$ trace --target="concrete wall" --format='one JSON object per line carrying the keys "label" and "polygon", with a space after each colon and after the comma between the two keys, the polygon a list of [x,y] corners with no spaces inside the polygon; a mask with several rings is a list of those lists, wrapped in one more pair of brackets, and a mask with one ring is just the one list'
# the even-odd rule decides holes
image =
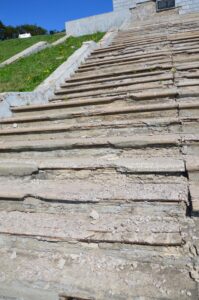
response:
{"label": "concrete wall", "polygon": [[130,8],[135,7],[135,2],[137,1],[133,0],[113,0],[113,7],[114,11],[122,10],[122,9],[126,8]]}
{"label": "concrete wall", "polygon": [[180,14],[196,12],[199,11],[199,0],[176,0],[176,6],[180,6],[181,7],[180,12]]}
{"label": "concrete wall", "polygon": [[115,28],[119,28],[125,20],[129,18],[130,16],[130,12],[128,9],[124,9],[120,11],[103,14],[97,15],[91,17],[80,19],[74,21],[66,22],[66,31],[68,35],[79,36],[87,34],[90,34],[101,31],[102,32],[106,32],[112,28],[115,27]]}
{"label": "concrete wall", "polygon": [[[176,7],[180,7],[179,13],[181,14],[195,12],[199,11],[199,0],[176,0]],[[125,8],[125,9],[130,8],[135,8],[137,4],[138,4],[151,1],[153,0],[113,0],[113,3],[114,11],[119,11]]]}

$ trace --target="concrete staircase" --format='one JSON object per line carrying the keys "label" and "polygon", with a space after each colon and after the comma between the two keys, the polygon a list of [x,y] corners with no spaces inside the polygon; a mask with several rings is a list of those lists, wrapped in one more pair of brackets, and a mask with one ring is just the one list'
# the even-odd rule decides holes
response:
{"label": "concrete staircase", "polygon": [[161,18],[139,22],[120,32],[109,47],[95,50],[74,76],[63,85],[49,104],[35,106],[13,107],[13,117],[0,120],[0,290],[0,299],[29,300],[99,300],[112,299],[116,300],[139,299],[198,299],[199,265],[198,261],[199,247],[199,95],[199,15],[186,15]]}

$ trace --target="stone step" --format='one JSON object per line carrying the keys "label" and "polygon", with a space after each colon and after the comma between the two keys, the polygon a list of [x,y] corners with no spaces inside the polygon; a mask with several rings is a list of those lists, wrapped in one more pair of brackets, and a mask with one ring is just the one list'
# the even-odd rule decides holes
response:
{"label": "stone step", "polygon": [[69,160],[60,158],[48,159],[40,159],[36,158],[23,160],[24,159],[13,160],[15,159],[9,159],[0,160],[0,176],[25,176],[34,174],[44,170],[96,170],[111,169],[115,170],[119,173],[134,174],[181,174],[185,173],[185,167],[183,159],[171,158],[158,157],[154,158],[126,158],[110,159],[98,158],[93,161],[93,158],[85,157],[84,159],[76,158],[70,158]]}
{"label": "stone step", "polygon": [[111,59],[98,60],[93,62],[85,61],[85,63],[80,66],[80,69],[84,68],[101,66],[102,65],[115,63],[128,61],[130,62],[135,60],[138,61],[143,61],[148,60],[146,61],[160,60],[165,58],[169,58],[171,54],[171,52],[167,52],[161,53],[155,52],[157,53],[150,53],[139,55],[134,55],[130,54],[126,55],[122,54],[123,55],[119,55]]}
{"label": "stone step", "polygon": [[127,56],[132,56],[134,57],[139,56],[139,57],[155,55],[155,53],[161,55],[167,55],[172,53],[176,54],[177,53],[197,53],[198,51],[198,47],[197,43],[194,42],[193,46],[192,43],[186,44],[183,47],[180,43],[180,45],[168,45],[167,47],[160,50],[151,49],[147,47],[143,49],[144,48],[137,48],[133,47],[133,48],[129,47],[119,50],[115,50],[108,52],[105,54],[91,55],[91,56],[87,58],[86,62],[90,62],[91,63],[103,61],[109,59],[119,58],[118,57],[118,56],[129,57]]}
{"label": "stone step", "polygon": [[[115,116],[116,120],[121,115],[128,115],[134,114],[133,118],[140,118],[140,116],[149,113],[148,117],[152,116],[154,112],[157,116],[157,113],[162,111],[167,112],[165,111],[170,111],[174,114],[176,114],[176,110],[185,108],[186,110],[199,107],[199,103],[192,102],[190,103],[183,103],[171,102],[164,104],[155,104],[133,105],[124,107],[120,107],[116,109],[112,107],[107,109],[98,109],[82,110],[71,112],[67,112],[50,113],[46,115],[42,114],[38,115],[23,116],[6,118],[0,120],[1,127],[3,128],[3,125],[10,124],[16,128],[17,128],[19,124],[23,124],[28,123],[50,121],[68,119],[68,123],[70,119],[82,118],[87,119],[91,117]],[[143,96],[143,98],[145,97],[149,98],[158,95],[160,98],[167,95],[168,96],[177,92],[173,90],[163,92],[165,93],[161,93],[157,94],[157,91],[150,94],[134,94],[130,97],[135,97],[135,99]]]}
{"label": "stone step", "polygon": [[108,84],[103,83],[93,84],[87,84],[80,87],[70,87],[70,85],[66,84],[61,85],[61,88],[64,89],[66,95],[67,94],[80,92],[89,91],[103,89],[117,88],[125,86],[126,87],[137,84],[144,83],[160,81],[164,81],[173,80],[173,73],[171,72],[169,73],[168,73],[160,75],[160,73],[157,77],[157,75],[153,76],[154,75],[141,77],[134,79],[127,79],[111,82]]}
{"label": "stone step", "polygon": [[34,199],[39,199],[45,202],[64,203],[72,203],[76,204],[81,203],[101,203],[101,202],[110,204],[113,203],[124,203],[128,201],[155,202],[176,203],[188,201],[188,187],[183,183],[161,183],[157,184],[151,183],[132,183],[131,181],[123,180],[124,181],[118,180],[103,182],[99,178],[95,182],[86,179],[82,180],[35,180],[29,181],[27,182],[23,180],[0,180],[0,200],[6,200],[25,201],[25,199],[33,198]]}
{"label": "stone step", "polygon": [[[1,141],[0,144],[0,151],[10,151],[14,152],[21,151],[31,151],[36,150],[43,151],[47,151],[59,149],[84,148],[93,147],[110,147],[122,149],[123,148],[134,148],[159,147],[176,146],[180,145],[181,138],[180,135],[171,134],[163,135],[139,135],[132,137],[111,137],[103,138],[73,139],[51,140],[22,141],[12,141],[7,142]],[[183,137],[190,142],[192,138],[198,142],[198,135],[187,135]]]}
{"label": "stone step", "polygon": [[154,64],[163,64],[170,63],[172,62],[170,57],[166,57],[168,58],[155,58],[151,60],[146,59],[140,60],[140,64],[137,60],[130,59],[128,60],[124,60],[126,59],[120,61],[115,60],[114,59],[112,63],[103,64],[99,66],[94,67],[96,66],[87,67],[85,64],[85,67],[79,67],[78,72],[78,73],[82,73],[89,72],[93,70],[100,70],[109,69],[114,66],[116,66],[118,70],[121,66],[129,65],[137,67],[142,64],[149,66],[153,67]]}
{"label": "stone step", "polygon": [[100,213],[100,216],[97,211],[91,211],[86,213],[82,213],[75,211],[63,214],[32,213],[16,212],[0,212],[0,234],[10,234],[18,236],[28,236],[40,238],[47,240],[51,240],[73,242],[73,241],[80,242],[106,243],[108,242],[115,243],[149,245],[155,245],[178,246],[182,245],[182,237],[180,233],[180,226],[178,220],[168,217],[161,218],[161,216],[156,218],[148,216],[146,217],[134,216],[131,212],[127,214]]}
{"label": "stone step", "polygon": [[[125,66],[121,66],[119,69],[117,66],[111,67],[108,69],[98,70],[82,73],[84,72],[78,73],[77,73],[72,77],[70,78],[70,82],[75,82],[81,80],[86,80],[93,79],[91,80],[97,79],[106,78],[110,76],[122,75],[129,74],[136,74],[136,76],[139,72],[141,73],[159,71],[171,70],[173,66],[171,63],[158,63],[153,65],[139,64],[133,66],[129,66],[129,64]],[[186,64],[185,69],[186,67],[185,71],[189,66],[190,68],[190,64]]]}
{"label": "stone step", "polygon": [[[195,101],[179,101],[178,102],[174,101],[161,104],[157,103],[158,104],[129,105],[125,107],[120,106],[116,109],[112,108],[115,106],[109,107],[103,107],[99,109],[94,108],[88,109],[70,110],[62,111],[66,108],[60,109],[60,108],[52,110],[52,106],[51,109],[47,114],[40,114],[26,115],[18,116],[0,120],[1,127],[2,129],[7,127],[16,129],[15,130],[16,133],[18,128],[27,126],[31,126],[31,124],[36,123],[47,122],[56,121],[55,125],[59,121],[63,120],[67,121],[70,126],[76,121],[80,120],[79,121],[88,123],[88,118],[92,118],[92,121],[96,120],[97,122],[108,121],[108,116],[110,116],[112,121],[122,119],[124,115],[126,119],[132,120],[132,118],[140,119],[143,118],[152,118],[154,114],[154,116],[159,117],[163,111],[164,117],[169,116],[177,117],[177,112],[180,117],[198,117],[199,102]],[[154,93],[145,95],[148,98],[152,97],[156,98],[158,94],[160,99],[164,95],[169,95],[168,91],[167,93],[157,94]],[[130,96],[139,98],[140,94]],[[144,94],[142,94],[142,99],[144,99]],[[171,93],[176,91],[170,91]]]}
{"label": "stone step", "polygon": [[46,122],[37,126],[37,124],[25,124],[27,125],[18,124],[16,129],[11,126],[7,126],[8,128],[0,130],[0,134],[2,141],[23,140],[25,136],[27,140],[37,140],[38,138],[43,139],[47,139],[76,138],[102,137],[117,136],[131,136],[137,134],[155,134],[160,133],[164,134],[169,133],[199,133],[199,125],[198,123],[199,117],[189,116],[191,117],[171,118],[166,118],[164,117],[160,118],[129,120],[122,120],[98,121],[90,123],[73,124],[69,125],[67,120],[60,121],[59,124],[54,124],[44,125]]}
{"label": "stone step", "polygon": [[[197,299],[197,284],[190,276],[190,270],[188,266],[190,262],[188,255],[184,255],[178,247],[150,247],[135,245],[121,244],[112,246],[111,243],[104,243],[98,247],[93,243],[88,244],[80,243],[53,242],[48,243],[43,239],[14,236],[16,235],[2,235],[1,239],[0,258],[1,272],[6,273],[9,278],[18,278],[18,282],[0,282],[0,295],[8,297],[21,297],[32,300],[55,300],[59,299],[58,295],[65,296],[59,300],[71,297],[75,299],[92,299],[94,294],[96,299],[100,300],[109,299],[136,299],[141,294],[142,298],[158,300],[161,299],[170,299],[193,300]],[[41,284],[32,287],[32,282],[38,282]],[[122,288],[115,282],[123,282]],[[103,288],[99,289],[99,283]],[[47,287],[50,281],[50,288]]]}
{"label": "stone step", "polygon": [[93,89],[84,91],[71,92],[66,89],[60,89],[56,91],[55,90],[55,95],[65,95],[67,94],[68,99],[71,99],[87,97],[97,96],[99,97],[105,95],[105,96],[125,94],[126,95],[129,93],[138,91],[154,89],[167,89],[173,87],[173,79],[167,79],[169,80],[164,79],[166,80],[155,81],[142,83],[133,84],[125,86],[122,85],[114,86],[103,89],[103,87],[92,90]]}
{"label": "stone step", "polygon": [[24,116],[24,114],[33,113],[38,114],[38,111],[42,111],[43,113],[51,111],[61,110],[66,109],[75,108],[79,109],[79,107],[83,107],[92,106],[93,109],[96,105],[110,104],[116,101],[121,101],[121,100],[125,101],[124,97],[118,96],[114,96],[116,97],[93,98],[92,98],[84,100],[73,100],[61,101],[59,100],[64,100],[67,98],[65,97],[54,97],[52,102],[51,103],[35,105],[23,106],[19,106],[11,107],[12,112],[17,115],[19,116],[20,115]]}
{"label": "stone step", "polygon": [[161,43],[165,44],[164,43],[168,44],[169,42],[164,38],[160,38],[158,39],[152,40],[148,42],[145,40],[140,42],[135,40],[131,41],[123,42],[120,43],[116,42],[115,44],[113,43],[109,46],[108,47],[94,50],[92,55],[104,53],[115,50],[120,50],[124,48],[129,46],[142,47],[146,45],[148,47],[152,47],[158,45],[158,47]]}

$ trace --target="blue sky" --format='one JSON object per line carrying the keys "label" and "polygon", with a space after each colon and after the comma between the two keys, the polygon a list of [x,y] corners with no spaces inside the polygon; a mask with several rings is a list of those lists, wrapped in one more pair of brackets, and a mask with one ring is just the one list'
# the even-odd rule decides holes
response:
{"label": "blue sky", "polygon": [[64,29],[64,22],[67,21],[97,14],[108,12],[112,11],[112,0],[55,0],[57,1],[49,0],[4,0],[6,1],[0,0],[0,20],[7,25],[12,25],[14,26],[27,23],[32,24],[36,24],[41,26],[49,30],[54,29],[60,30]]}

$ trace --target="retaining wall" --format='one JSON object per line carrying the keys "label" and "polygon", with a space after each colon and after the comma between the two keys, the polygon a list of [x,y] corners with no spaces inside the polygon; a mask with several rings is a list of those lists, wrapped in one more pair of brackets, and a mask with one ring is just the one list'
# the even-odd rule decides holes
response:
{"label": "retaining wall", "polygon": [[130,11],[127,9],[123,9],[122,11],[114,12],[103,14],[97,15],[90,17],[76,20],[68,22],[66,22],[66,30],[67,34],[75,36],[79,36],[87,34],[91,34],[97,32],[106,32],[112,28],[119,28],[123,23],[126,19],[130,17]]}

